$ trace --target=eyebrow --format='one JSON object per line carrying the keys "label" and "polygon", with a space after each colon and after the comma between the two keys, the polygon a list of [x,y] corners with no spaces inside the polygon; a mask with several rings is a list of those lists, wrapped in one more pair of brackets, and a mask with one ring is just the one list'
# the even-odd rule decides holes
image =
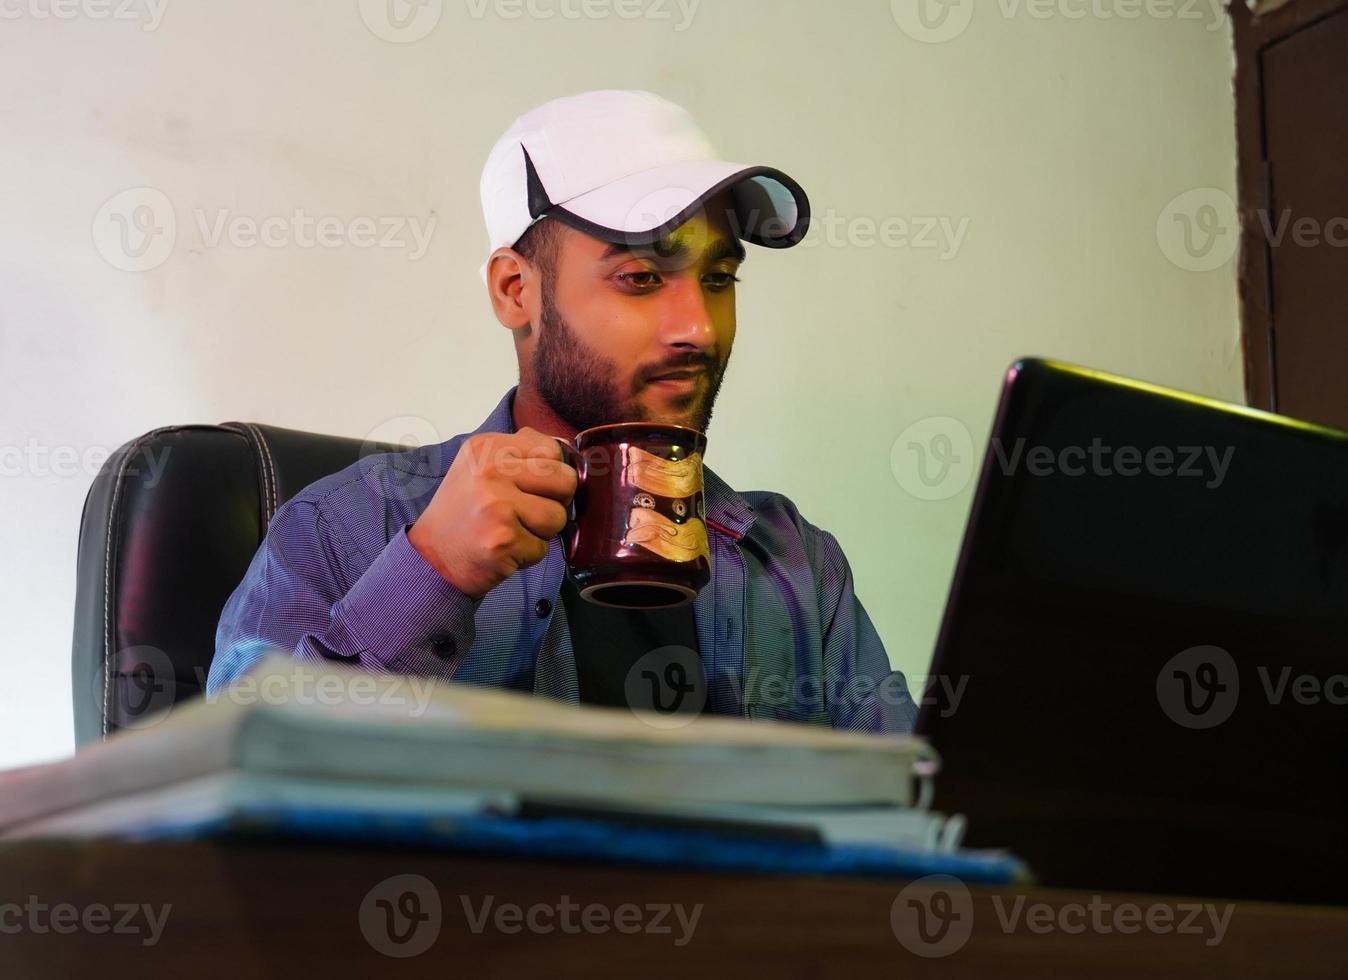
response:
{"label": "eyebrow", "polygon": [[[622,243],[609,244],[599,260],[606,261],[619,255],[639,252],[643,254],[652,253],[658,257],[678,260],[687,259],[690,249],[687,241],[673,240],[667,236],[653,243],[645,245],[630,245]],[[709,247],[704,257],[705,261],[712,262],[728,257],[732,257],[743,263],[746,257],[746,252],[740,240],[736,238],[716,238]]]}

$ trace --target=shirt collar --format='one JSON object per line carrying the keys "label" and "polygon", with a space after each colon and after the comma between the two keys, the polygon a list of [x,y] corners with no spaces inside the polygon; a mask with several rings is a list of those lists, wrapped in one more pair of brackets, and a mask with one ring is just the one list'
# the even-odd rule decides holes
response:
{"label": "shirt collar", "polygon": [[[704,463],[704,485],[706,516],[708,526],[737,540],[742,539],[754,522],[754,508]],[[512,386],[474,433],[490,432],[511,433],[515,432],[513,417],[513,402],[518,386]]]}

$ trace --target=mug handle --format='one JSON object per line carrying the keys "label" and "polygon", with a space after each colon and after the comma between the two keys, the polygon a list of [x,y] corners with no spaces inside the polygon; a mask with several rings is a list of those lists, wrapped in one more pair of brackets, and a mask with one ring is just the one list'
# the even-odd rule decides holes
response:
{"label": "mug handle", "polygon": [[563,541],[568,559],[573,556],[576,544],[578,515],[577,500],[581,494],[586,472],[585,457],[574,444],[560,437],[553,436],[562,448],[561,460],[576,469],[578,478],[577,489],[567,507],[567,522],[563,532]]}

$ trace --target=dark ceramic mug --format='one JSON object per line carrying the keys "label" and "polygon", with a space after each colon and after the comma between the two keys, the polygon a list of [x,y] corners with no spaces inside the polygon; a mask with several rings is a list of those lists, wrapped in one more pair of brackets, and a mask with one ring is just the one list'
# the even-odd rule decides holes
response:
{"label": "dark ceramic mug", "polygon": [[671,424],[634,422],[599,426],[579,432],[573,444],[559,438],[565,460],[578,471],[578,486],[562,536],[569,573],[583,599],[603,605],[625,608],[656,608],[678,606],[692,600],[710,580],[711,565],[706,526],[702,461],[706,445],[705,435],[695,429]]}

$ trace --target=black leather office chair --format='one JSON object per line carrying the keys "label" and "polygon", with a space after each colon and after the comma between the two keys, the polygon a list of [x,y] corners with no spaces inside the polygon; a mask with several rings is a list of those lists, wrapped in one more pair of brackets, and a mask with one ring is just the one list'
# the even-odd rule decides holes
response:
{"label": "black leather office chair", "polygon": [[243,576],[278,506],[306,485],[367,455],[402,447],[234,421],[220,425],[189,425],[158,428],[122,446],[103,466],[86,499],[80,529],[72,663],[76,745],[101,739],[119,728],[133,727],[165,708],[201,692],[213,657],[216,626],[223,606]]}

